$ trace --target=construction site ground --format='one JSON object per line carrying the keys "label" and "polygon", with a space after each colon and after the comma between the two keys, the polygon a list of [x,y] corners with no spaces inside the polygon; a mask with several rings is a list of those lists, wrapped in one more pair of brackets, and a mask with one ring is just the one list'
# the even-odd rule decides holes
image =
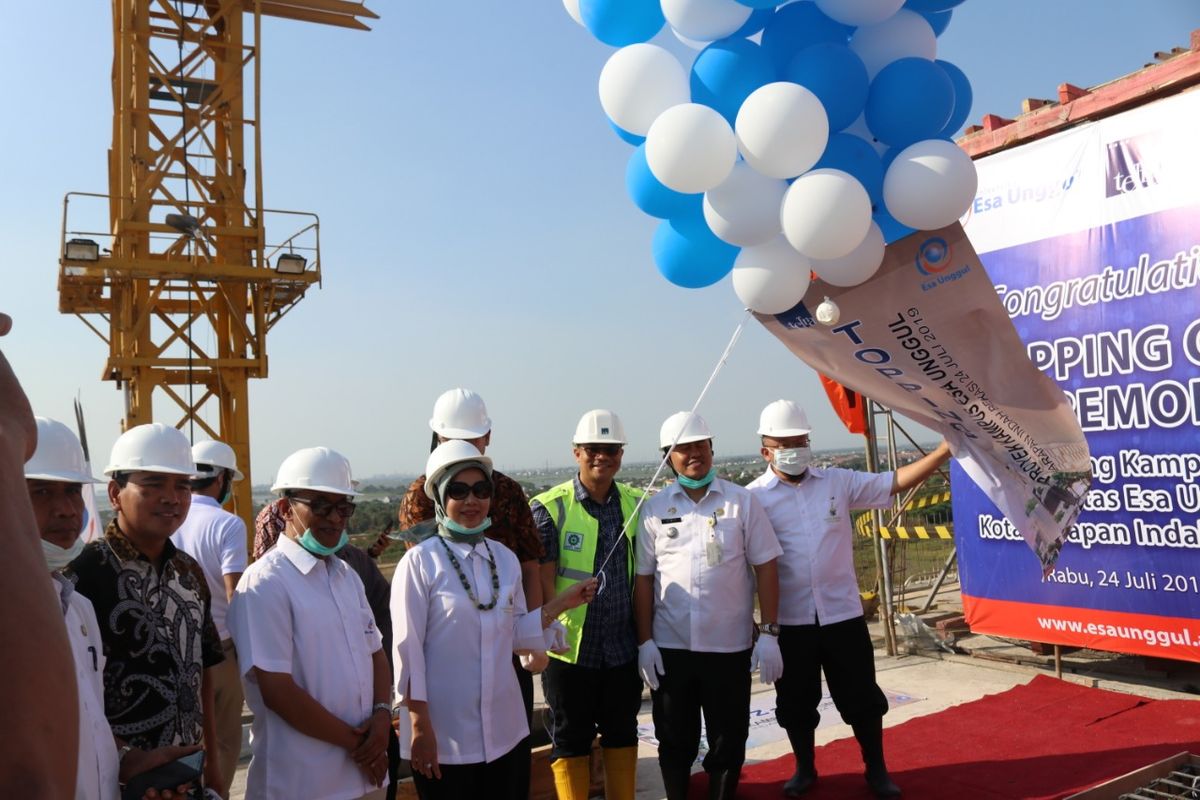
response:
{"label": "construction site ground", "polygon": [[[1030,648],[1029,643],[1005,640],[958,630],[946,644],[950,651],[937,646],[939,620],[945,629],[953,631],[958,607],[957,586],[948,586],[939,597],[937,605],[921,617],[929,624],[925,636],[907,637],[897,625],[897,656],[887,655],[884,627],[878,618],[869,623],[874,642],[879,685],[890,695],[911,698],[892,708],[884,720],[887,727],[1027,683],[1037,674],[1056,674],[1052,648]],[[1064,650],[1062,657],[1063,679],[1094,687],[1158,699],[1200,699],[1200,665],[1087,650]],[[639,745],[637,798],[647,800],[664,797],[654,746],[644,742]],[[831,711],[815,733],[818,746],[851,735],[849,728]],[[785,737],[748,748],[747,763],[772,759],[790,751]],[[230,797],[243,798],[250,752],[248,747],[249,713],[244,724],[244,749]],[[752,704],[773,708],[771,688],[754,680]],[[649,724],[650,700],[648,690],[644,695],[640,722]],[[410,781],[401,786],[400,796],[414,796]],[[542,705],[539,681],[535,681],[537,707]],[[903,764],[892,764],[893,769],[903,769]]]}

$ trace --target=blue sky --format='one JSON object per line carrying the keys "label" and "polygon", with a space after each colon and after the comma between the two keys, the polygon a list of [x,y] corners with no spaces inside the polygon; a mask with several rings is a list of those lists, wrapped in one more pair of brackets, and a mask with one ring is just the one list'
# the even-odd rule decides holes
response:
{"label": "blue sky", "polygon": [[[283,457],[296,448],[324,443],[348,455],[358,475],[419,471],[427,453],[429,411],[439,392],[459,384],[482,393],[496,422],[491,453],[502,468],[568,463],[573,424],[588,407],[611,407],[623,416],[631,439],[627,458],[651,458],[662,419],[693,402],[743,313],[727,280],[704,290],[679,290],[658,276],[649,251],[656,222],[638,212],[624,193],[624,168],[631,148],[610,133],[596,96],[598,73],[611,52],[570,19],[558,0],[524,3],[369,2],[381,17],[368,34],[271,19],[264,22],[263,73],[265,205],[320,214],[324,284],[273,330],[270,340],[271,378],[251,383],[252,479],[267,482]],[[38,413],[68,420],[76,393],[84,401],[93,448],[101,461],[120,430],[121,394],[99,378],[107,347],[77,319],[57,314],[56,271],[62,196],[69,190],[106,192],[106,154],[111,135],[111,30],[110,3],[25,4],[22,23],[0,29],[0,65],[7,76],[5,121],[0,127],[0,228],[4,277],[0,306],[17,324],[3,344]],[[939,57],[957,63],[971,79],[976,99],[968,123],[988,113],[1015,117],[1023,97],[1054,98],[1058,83],[1094,86],[1143,67],[1155,51],[1188,44],[1190,30],[1200,27],[1200,5],[1190,0],[1102,3],[1091,0],[966,0],[939,41]],[[769,401],[786,396],[809,406],[817,448],[859,445],[833,417],[813,373],[752,321],[701,409],[714,429],[719,452],[753,452],[758,411]],[[159,400],[163,421],[176,420],[174,408]]]}

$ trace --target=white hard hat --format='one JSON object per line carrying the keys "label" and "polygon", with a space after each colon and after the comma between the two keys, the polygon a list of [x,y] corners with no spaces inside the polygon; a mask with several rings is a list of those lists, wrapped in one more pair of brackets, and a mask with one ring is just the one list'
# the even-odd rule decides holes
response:
{"label": "white hard hat", "polygon": [[63,423],[44,417],[36,417],[37,435],[37,445],[35,453],[24,465],[24,478],[31,479],[73,483],[104,483],[88,473],[82,448],[74,432]]}
{"label": "white hard hat", "polygon": [[482,398],[470,389],[455,388],[440,395],[435,403],[432,417],[429,422],[431,429],[440,436],[449,439],[471,439],[484,436],[491,430],[492,422],[488,416],[486,407]]}
{"label": "white hard hat", "polygon": [[811,433],[811,428],[805,410],[791,400],[780,399],[769,404],[761,411],[758,434],[764,436],[781,437],[799,436]]}
{"label": "white hard hat", "polygon": [[660,448],[668,448],[674,445],[679,445],[713,438],[711,432],[704,419],[697,414],[684,411],[680,411],[667,418],[660,428]]}
{"label": "white hard hat", "polygon": [[595,409],[585,413],[579,420],[572,440],[573,444],[591,444],[602,443],[623,444],[627,443],[624,427],[620,419],[614,412],[604,409]]}
{"label": "white hard hat", "polygon": [[197,475],[187,436],[177,429],[160,423],[150,423],[133,427],[122,434],[113,445],[109,464],[104,470],[104,474],[110,476],[115,473],[141,471],[193,476]]}
{"label": "white hard hat", "polygon": [[352,478],[350,463],[343,455],[327,447],[312,447],[299,450],[286,457],[280,466],[270,491],[282,493],[287,490],[297,490],[304,489],[354,497],[358,495]]}
{"label": "white hard hat", "polygon": [[193,459],[200,474],[207,474],[205,470],[199,469],[201,464],[232,471],[234,481],[241,481],[244,476],[236,464],[236,456],[232,448],[226,443],[214,440],[198,442],[192,446]]}
{"label": "white hard hat", "polygon": [[482,465],[489,478],[492,468],[492,458],[482,454],[472,443],[460,440],[451,440],[438,445],[431,453],[426,463],[424,492],[429,498],[436,501],[436,489],[441,479],[454,465],[469,462],[476,462]]}

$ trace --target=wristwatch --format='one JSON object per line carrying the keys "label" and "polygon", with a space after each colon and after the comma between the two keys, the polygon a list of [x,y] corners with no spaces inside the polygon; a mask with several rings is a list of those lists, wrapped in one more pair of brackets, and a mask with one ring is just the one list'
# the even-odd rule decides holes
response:
{"label": "wristwatch", "polygon": [[390,718],[393,714],[392,704],[387,702],[376,702],[372,708],[372,714],[373,714],[379,711],[384,711]]}
{"label": "wristwatch", "polygon": [[759,633],[777,637],[780,632],[780,626],[776,623],[768,623],[764,622],[757,625],[757,629]]}

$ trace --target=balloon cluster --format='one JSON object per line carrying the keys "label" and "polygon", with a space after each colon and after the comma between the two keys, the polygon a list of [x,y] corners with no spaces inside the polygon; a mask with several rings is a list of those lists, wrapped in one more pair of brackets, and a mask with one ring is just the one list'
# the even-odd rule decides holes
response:
{"label": "balloon cluster", "polygon": [[[617,135],[636,147],[627,166],[626,185],[636,207],[662,221],[652,241],[657,269],[673,284],[692,289],[711,285],[733,271],[734,290],[746,306],[761,313],[782,313],[803,299],[812,272],[828,283],[846,287],[870,279],[882,261],[885,245],[916,230],[938,229],[960,218],[973,200],[978,183],[973,163],[950,139],[968,117],[972,96],[968,78],[950,62],[936,60],[937,41],[961,0],[801,0],[781,5],[774,0],[562,0],[571,16],[602,42],[615,47],[598,80],[601,105]],[[698,50],[688,70],[670,50],[650,42],[666,25],[683,44]]]}

